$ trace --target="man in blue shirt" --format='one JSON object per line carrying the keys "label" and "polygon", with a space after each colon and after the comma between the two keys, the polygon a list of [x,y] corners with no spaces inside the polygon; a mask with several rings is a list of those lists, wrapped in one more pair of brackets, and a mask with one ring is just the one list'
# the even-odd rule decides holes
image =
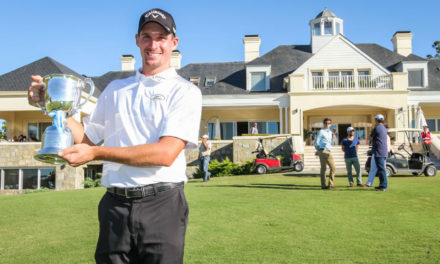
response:
{"label": "man in blue shirt", "polygon": [[[338,189],[334,184],[334,180],[336,169],[333,157],[331,152],[332,132],[330,129],[332,122],[331,118],[325,118],[323,122],[325,127],[319,131],[316,137],[314,144],[315,148],[320,159],[321,168],[320,172],[321,182],[321,189]],[[329,183],[326,187],[325,175],[327,164],[330,168],[330,172]]]}
{"label": "man in blue shirt", "polygon": [[354,186],[352,171],[352,166],[354,166],[356,171],[357,177],[357,186],[366,187],[366,185],[362,184],[362,176],[359,162],[357,153],[359,146],[359,141],[358,137],[354,137],[355,131],[353,127],[348,127],[347,132],[348,136],[342,140],[341,144],[342,146],[342,151],[344,151],[344,155],[347,172],[348,179],[350,188]]}
{"label": "man in blue shirt", "polygon": [[377,173],[379,177],[380,182],[379,186],[374,188],[378,191],[386,191],[388,187],[388,183],[386,173],[386,159],[388,155],[387,142],[387,130],[384,125],[384,116],[378,113],[375,118],[376,125],[372,132],[370,136],[372,140],[372,154],[374,155],[374,159],[377,167]]}

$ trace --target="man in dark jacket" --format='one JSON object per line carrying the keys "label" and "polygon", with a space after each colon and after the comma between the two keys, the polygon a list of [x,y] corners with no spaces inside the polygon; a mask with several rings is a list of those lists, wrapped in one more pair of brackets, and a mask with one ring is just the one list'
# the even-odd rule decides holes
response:
{"label": "man in dark jacket", "polygon": [[388,155],[387,144],[387,130],[384,125],[384,116],[378,113],[375,118],[376,125],[372,132],[370,136],[372,140],[372,153],[374,157],[377,168],[377,173],[379,177],[380,182],[379,186],[374,188],[378,191],[386,191],[388,188],[388,184],[386,172],[386,159]]}

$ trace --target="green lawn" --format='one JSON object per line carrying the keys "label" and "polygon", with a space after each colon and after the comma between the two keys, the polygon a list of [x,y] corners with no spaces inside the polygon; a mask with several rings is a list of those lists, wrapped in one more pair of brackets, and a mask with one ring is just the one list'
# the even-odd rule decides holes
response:
{"label": "green lawn", "polygon": [[[319,176],[296,176],[291,173],[259,176],[243,176],[215,178],[206,183],[193,179],[185,188],[190,209],[189,223],[186,240],[185,263],[440,263],[440,175],[433,177],[391,177],[388,192],[377,192],[372,188],[348,188],[346,177],[336,177],[336,184],[343,187],[338,190],[321,190]],[[94,263],[93,256],[98,230],[96,211],[99,200],[104,192],[103,188],[69,191],[35,193],[17,196],[0,196],[0,263]]]}

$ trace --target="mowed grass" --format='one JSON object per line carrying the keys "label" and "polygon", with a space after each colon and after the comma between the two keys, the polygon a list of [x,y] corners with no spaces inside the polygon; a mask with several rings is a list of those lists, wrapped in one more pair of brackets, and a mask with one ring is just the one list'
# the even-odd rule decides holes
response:
{"label": "mowed grass", "polygon": [[[260,175],[213,178],[207,183],[192,179],[185,188],[190,209],[189,223],[186,236],[185,263],[440,263],[440,175],[433,177],[395,177],[389,178],[389,192],[377,192],[372,188],[347,187],[347,178],[336,177],[336,185],[341,186],[339,190],[321,190],[319,176],[286,174]],[[39,193],[16,196],[0,196],[0,263],[94,263],[93,256],[98,233],[97,206],[105,188]]]}

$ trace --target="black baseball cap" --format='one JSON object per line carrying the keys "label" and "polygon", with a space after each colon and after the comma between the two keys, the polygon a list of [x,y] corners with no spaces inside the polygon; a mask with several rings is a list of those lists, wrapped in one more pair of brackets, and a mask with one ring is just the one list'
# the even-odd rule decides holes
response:
{"label": "black baseball cap", "polygon": [[176,35],[176,26],[173,17],[167,12],[161,9],[155,8],[150,10],[149,10],[142,14],[139,21],[138,34],[139,34],[144,25],[150,22],[155,22],[159,24],[163,27],[164,27],[166,31],[173,34],[174,35]]}

